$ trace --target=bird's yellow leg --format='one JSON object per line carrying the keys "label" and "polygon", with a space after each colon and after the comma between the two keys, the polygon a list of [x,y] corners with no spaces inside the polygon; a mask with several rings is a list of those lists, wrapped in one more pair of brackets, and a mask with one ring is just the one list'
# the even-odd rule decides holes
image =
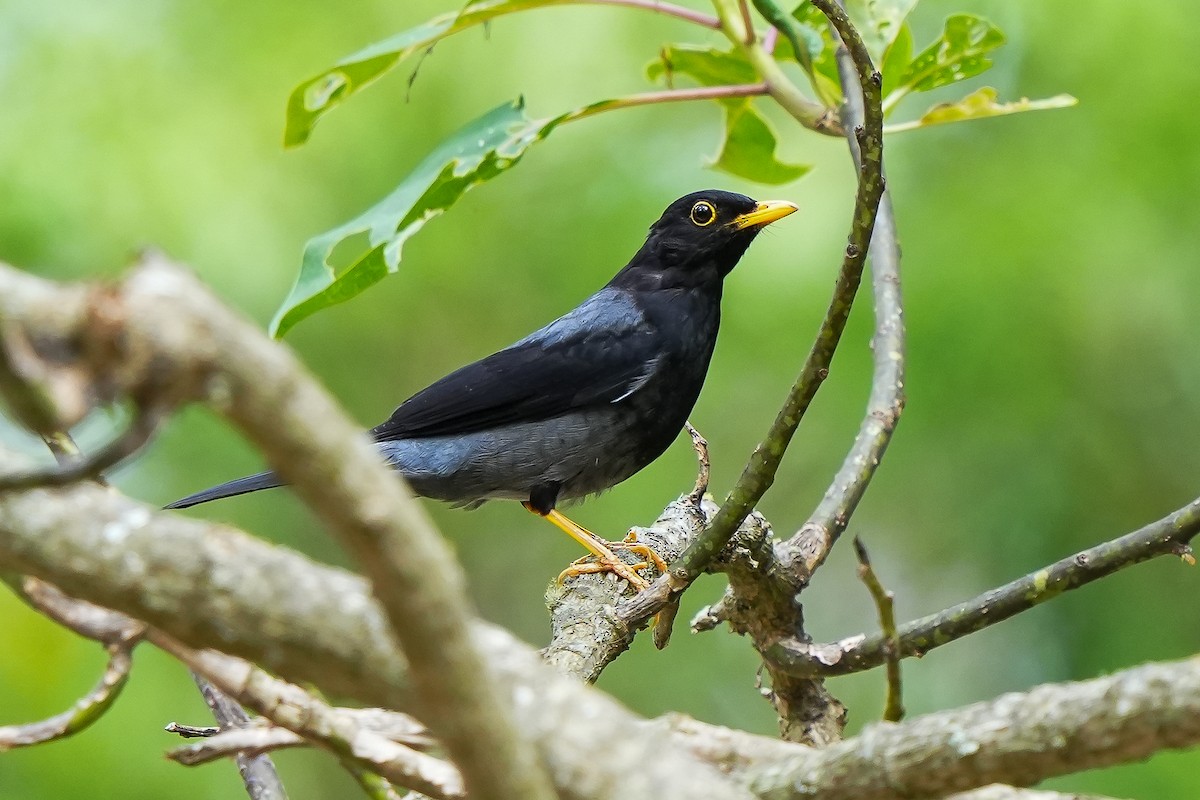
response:
{"label": "bird's yellow leg", "polygon": [[617,557],[604,541],[553,508],[544,515],[527,502],[523,506],[531,512],[543,517],[577,541],[598,559],[600,569],[581,569],[584,565],[572,565],[560,574],[560,580],[571,575],[600,571],[611,571],[627,581],[639,592],[650,584],[634,572],[635,568]]}

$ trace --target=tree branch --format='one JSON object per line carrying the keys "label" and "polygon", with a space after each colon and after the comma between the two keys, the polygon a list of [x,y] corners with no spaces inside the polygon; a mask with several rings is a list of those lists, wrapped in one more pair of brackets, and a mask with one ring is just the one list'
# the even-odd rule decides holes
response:
{"label": "tree branch", "polygon": [[[1139,759],[1161,748],[1191,746],[1200,740],[1200,659],[1139,668],[1095,681],[1050,686],[898,724],[873,726],[856,738],[818,750],[733,732],[726,777],[696,755],[721,750],[714,728],[693,723],[690,735],[636,719],[614,702],[543,665],[529,649],[498,629],[477,622],[471,631],[488,654],[493,677],[513,699],[517,720],[550,766],[562,795],[569,800],[638,797],[720,800],[756,796],[770,800],[874,800],[943,795],[999,781],[1025,783],[1084,768]],[[405,668],[381,612],[362,580],[221,527],[152,512],[114,492],[88,485],[14,492],[0,498],[0,566],[38,574],[86,597],[145,619],[167,637],[190,636],[189,649],[214,644],[242,656],[261,654],[264,665],[295,681],[319,677],[320,687],[372,704],[380,698],[402,699]],[[9,463],[13,455],[0,451],[0,463]]]}
{"label": "tree branch", "polygon": [[[249,752],[247,747],[232,753],[236,765],[248,795],[253,800],[287,800],[287,794],[273,762],[265,751]],[[209,681],[198,673],[192,671],[192,678],[222,731],[229,733],[244,731],[250,724],[250,718],[242,707],[218,689]]]}
{"label": "tree branch", "polygon": [[[900,658],[921,656],[930,650],[1007,619],[1057,596],[1125,568],[1159,556],[1172,555],[1188,558],[1191,552],[1189,543],[1200,531],[1200,498],[1164,518],[1125,535],[1060,560],[1021,578],[945,610],[902,625],[898,630]],[[879,665],[887,659],[887,636],[880,633],[867,636],[858,636],[828,644],[815,644],[784,640],[768,650],[767,657],[782,670],[796,676],[830,676],[862,671]]]}
{"label": "tree branch", "polygon": [[882,150],[881,74],[874,67],[864,44],[844,11],[834,0],[814,0],[814,5],[828,17],[842,43],[837,52],[838,67],[846,102],[842,112],[847,128],[852,128],[855,136],[848,136],[851,151],[865,183],[867,174],[875,177],[877,216],[862,242],[851,241],[851,247],[870,245],[876,324],[873,342],[874,371],[867,410],[851,449],[818,507],[797,534],[782,547],[783,560],[805,581],[824,561],[859,503],[888,445],[904,405],[903,387],[905,338],[899,272],[900,256],[893,211],[885,186]]}
{"label": "tree branch", "polygon": [[920,717],[901,724],[878,723],[867,727],[859,736],[824,749],[754,766],[749,785],[762,800],[905,800],[916,797],[934,798],[998,782],[1021,786],[1086,769],[1140,760],[1161,749],[1190,747],[1200,743],[1200,656],[1179,662],[1147,665],[1084,682],[1045,685],[1024,693],[1010,693],[991,701]]}
{"label": "tree branch", "polygon": [[155,433],[163,416],[160,411],[153,409],[138,409],[126,431],[93,454],[69,458],[70,449],[63,449],[64,441],[60,438],[48,438],[44,439],[59,463],[56,469],[0,476],[0,492],[45,486],[62,486],[83,480],[99,478],[105,471],[131,456],[143,447]]}
{"label": "tree branch", "polygon": [[884,721],[897,722],[903,718],[905,712],[903,707],[901,682],[899,646],[894,610],[894,594],[883,587],[871,564],[867,550],[859,537],[854,537],[854,544],[859,564],[858,575],[868,589],[877,608],[880,620],[881,634],[884,641],[883,648],[886,665],[886,695],[885,708],[882,717]]}
{"label": "tree branch", "polygon": [[[158,255],[150,255],[121,285],[87,293],[62,289],[7,268],[0,271],[0,311],[6,319],[44,337],[71,343],[80,352],[76,365],[96,384],[129,396],[142,406],[166,408],[188,400],[206,398],[252,440],[364,569],[411,664],[416,704],[463,771],[469,791],[481,800],[519,796],[537,800],[553,800],[553,790],[486,674],[484,658],[467,633],[468,606],[460,567],[398,475],[385,466],[362,433],[286,351],[219,304],[199,283]],[[66,295],[67,309],[56,307]]]}
{"label": "tree branch", "polygon": [[[70,487],[13,492],[0,496],[0,569],[41,576],[75,596],[138,618],[194,650],[210,647],[255,662],[291,683],[313,683],[326,694],[393,709],[412,709],[413,682],[380,608],[364,579],[257,540],[231,528],[154,510],[90,483]],[[476,646],[488,654],[489,678],[504,689],[523,735],[537,747],[565,800],[642,797],[664,800],[749,800],[750,795],[608,698],[544,664],[535,651],[499,628],[475,621],[471,629]],[[20,464],[19,456],[0,447],[0,465]]]}
{"label": "tree branch", "polygon": [[0,726],[0,752],[18,747],[33,745],[67,737],[88,727],[110,709],[126,684],[132,665],[130,654],[132,643],[107,645],[110,660],[96,686],[68,710],[39,722],[8,726]]}

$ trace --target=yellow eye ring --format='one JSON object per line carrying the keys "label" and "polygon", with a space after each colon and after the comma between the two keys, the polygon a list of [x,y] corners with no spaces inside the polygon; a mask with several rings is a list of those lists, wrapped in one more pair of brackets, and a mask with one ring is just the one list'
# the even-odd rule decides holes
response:
{"label": "yellow eye ring", "polygon": [[717,214],[712,204],[706,201],[698,201],[692,208],[690,214],[690,218],[693,223],[698,226],[703,227],[710,225],[716,220]]}

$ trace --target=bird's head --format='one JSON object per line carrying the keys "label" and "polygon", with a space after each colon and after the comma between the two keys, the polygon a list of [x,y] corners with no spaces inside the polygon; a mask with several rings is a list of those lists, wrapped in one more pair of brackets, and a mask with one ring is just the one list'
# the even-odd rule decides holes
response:
{"label": "bird's head", "polygon": [[660,285],[692,286],[707,283],[718,284],[734,267],[759,232],[767,225],[798,210],[796,205],[786,201],[756,201],[744,195],[720,190],[705,190],[686,195],[671,203],[650,229],[646,242],[619,277],[641,283],[652,281]]}

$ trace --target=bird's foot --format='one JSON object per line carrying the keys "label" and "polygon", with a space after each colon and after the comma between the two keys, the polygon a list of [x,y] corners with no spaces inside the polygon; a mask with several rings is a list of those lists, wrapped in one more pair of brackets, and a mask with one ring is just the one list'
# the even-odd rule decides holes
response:
{"label": "bird's foot", "polygon": [[668,569],[668,564],[650,545],[638,542],[636,530],[630,530],[623,542],[611,542],[607,544],[614,550],[626,550],[639,556],[649,564],[653,564],[660,574],[666,573]]}
{"label": "bird's foot", "polygon": [[638,592],[642,591],[649,586],[648,582],[637,574],[637,570],[644,568],[648,565],[644,562],[633,564],[629,564],[613,555],[612,559],[598,556],[589,555],[574,562],[559,574],[557,581],[561,583],[570,577],[586,574],[593,574],[605,572],[613,572],[625,580]]}
{"label": "bird's foot", "polygon": [[638,542],[636,532],[631,530],[624,541],[618,542],[605,541],[598,538],[593,540],[598,547],[612,551],[625,550],[644,559],[638,563],[630,564],[618,558],[613,551],[610,556],[595,554],[579,558],[559,574],[558,579],[560,583],[567,578],[583,574],[593,574],[603,572],[614,572],[632,585],[635,590],[640,591],[648,587],[649,583],[636,572],[653,565],[660,575],[668,570],[668,564],[649,545]]}

